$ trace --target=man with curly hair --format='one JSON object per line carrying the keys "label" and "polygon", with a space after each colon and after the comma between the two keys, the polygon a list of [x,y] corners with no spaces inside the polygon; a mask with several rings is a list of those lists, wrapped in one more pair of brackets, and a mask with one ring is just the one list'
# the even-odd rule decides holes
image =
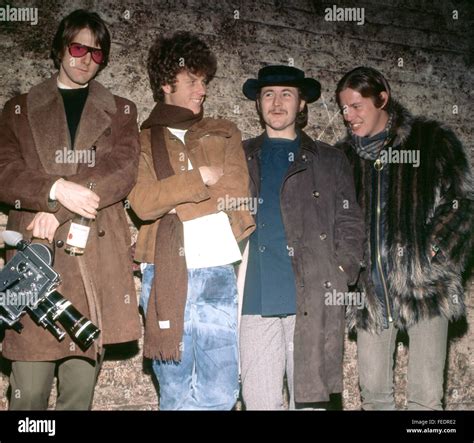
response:
{"label": "man with curly hair", "polygon": [[254,228],[254,222],[245,202],[248,197],[249,178],[239,130],[230,121],[203,117],[203,107],[208,84],[216,73],[216,59],[206,44],[191,33],[179,32],[169,38],[157,38],[149,53],[148,70],[156,106],[142,126],[141,139],[142,148],[138,182],[129,197],[132,208],[145,223],[139,230],[135,259],[141,263],[143,278],[140,304],[145,313],[144,355],[152,360],[152,366],[160,387],[160,410],[192,409],[207,410],[229,410],[234,406],[239,392],[237,334],[237,287],[233,264],[242,259],[237,242],[248,236]]}

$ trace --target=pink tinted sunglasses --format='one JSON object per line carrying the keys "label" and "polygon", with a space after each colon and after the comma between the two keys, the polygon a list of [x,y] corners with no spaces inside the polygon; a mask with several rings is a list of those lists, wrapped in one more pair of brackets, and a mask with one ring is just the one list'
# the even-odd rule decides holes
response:
{"label": "pink tinted sunglasses", "polygon": [[79,43],[73,42],[68,45],[68,49],[71,56],[75,58],[84,57],[89,51],[91,54],[91,56],[94,62],[98,64],[102,64],[104,62],[105,58],[104,52],[100,48],[95,48],[85,45]]}

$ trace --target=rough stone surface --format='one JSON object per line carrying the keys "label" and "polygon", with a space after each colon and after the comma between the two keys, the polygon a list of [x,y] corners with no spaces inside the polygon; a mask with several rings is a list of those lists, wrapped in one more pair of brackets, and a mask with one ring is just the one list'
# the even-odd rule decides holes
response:
{"label": "rough stone surface", "polygon": [[[110,27],[113,39],[110,65],[98,78],[115,93],[133,100],[138,106],[140,123],[145,119],[153,105],[146,72],[147,51],[156,35],[181,30],[191,30],[205,39],[216,52],[219,64],[217,76],[210,86],[206,109],[208,115],[228,118],[237,124],[246,138],[261,132],[254,105],[241,94],[241,84],[265,64],[289,63],[304,69],[308,75],[317,77],[322,82],[322,98],[310,107],[309,134],[333,144],[345,133],[333,98],[337,80],[348,70],[359,65],[371,65],[386,73],[394,93],[412,112],[443,121],[456,131],[474,162],[474,140],[471,116],[473,109],[469,94],[473,87],[472,56],[469,46],[469,21],[474,7],[469,0],[434,2],[423,0],[370,0],[338,2],[337,6],[365,8],[365,21],[362,27],[353,22],[331,22],[325,20],[325,8],[332,8],[334,1],[293,1],[263,0],[258,2],[227,0],[93,1],[15,1],[17,7],[38,7],[39,22],[36,27],[24,22],[0,22],[0,107],[11,96],[24,92],[50,75],[54,68],[48,57],[52,38],[61,17],[79,7],[94,9],[102,15]],[[128,409],[157,410],[157,397],[147,364],[143,362],[139,346],[119,346],[109,350],[97,386],[93,408],[107,410]],[[467,277],[468,320],[451,326],[446,374],[445,397],[446,409],[473,409],[471,362],[473,286],[473,281]],[[360,405],[357,381],[356,346],[353,339],[346,338],[344,365],[345,387],[342,397],[344,409],[358,409]],[[406,337],[399,337],[395,372],[396,400],[399,408],[405,405],[406,371],[409,354]],[[0,359],[0,409],[7,409],[8,362]],[[0,207],[0,230],[4,230],[8,208]],[[55,391],[49,406],[54,407]],[[136,280],[138,294],[140,283],[138,276]]]}

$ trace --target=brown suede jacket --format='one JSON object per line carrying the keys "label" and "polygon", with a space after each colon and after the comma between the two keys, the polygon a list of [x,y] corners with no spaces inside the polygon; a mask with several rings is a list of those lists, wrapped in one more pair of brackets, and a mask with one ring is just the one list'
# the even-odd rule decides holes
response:
{"label": "brown suede jacket", "polygon": [[[240,241],[249,236],[255,228],[255,222],[246,205],[244,199],[249,198],[249,177],[239,129],[232,123],[222,119],[204,118],[188,130],[185,137],[186,150],[181,141],[166,129],[164,138],[175,175],[158,181],[154,169],[151,146],[151,129],[145,129],[140,133],[141,147],[138,180],[128,198],[132,208],[140,219],[146,222],[140,227],[136,247],[135,260],[139,262],[154,262],[156,233],[161,218],[171,210],[175,208],[180,221],[190,220],[224,210],[228,215],[235,238]],[[199,170],[199,166],[218,166],[223,168],[224,174],[214,186],[206,186],[202,180]],[[194,169],[188,171],[188,153]]]}

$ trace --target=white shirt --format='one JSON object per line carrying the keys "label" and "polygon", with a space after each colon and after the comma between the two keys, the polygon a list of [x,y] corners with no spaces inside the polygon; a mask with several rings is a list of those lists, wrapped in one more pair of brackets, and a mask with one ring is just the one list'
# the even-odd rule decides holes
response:
{"label": "white shirt", "polygon": [[[225,212],[221,211],[220,212],[208,215],[191,220],[183,222],[185,256],[188,269],[195,268],[203,268],[230,264],[241,260],[242,258],[239,247],[231,229],[229,218]],[[168,128],[172,134],[179,138],[185,144],[185,138],[186,130]],[[191,161],[188,158],[188,171],[193,169]]]}

